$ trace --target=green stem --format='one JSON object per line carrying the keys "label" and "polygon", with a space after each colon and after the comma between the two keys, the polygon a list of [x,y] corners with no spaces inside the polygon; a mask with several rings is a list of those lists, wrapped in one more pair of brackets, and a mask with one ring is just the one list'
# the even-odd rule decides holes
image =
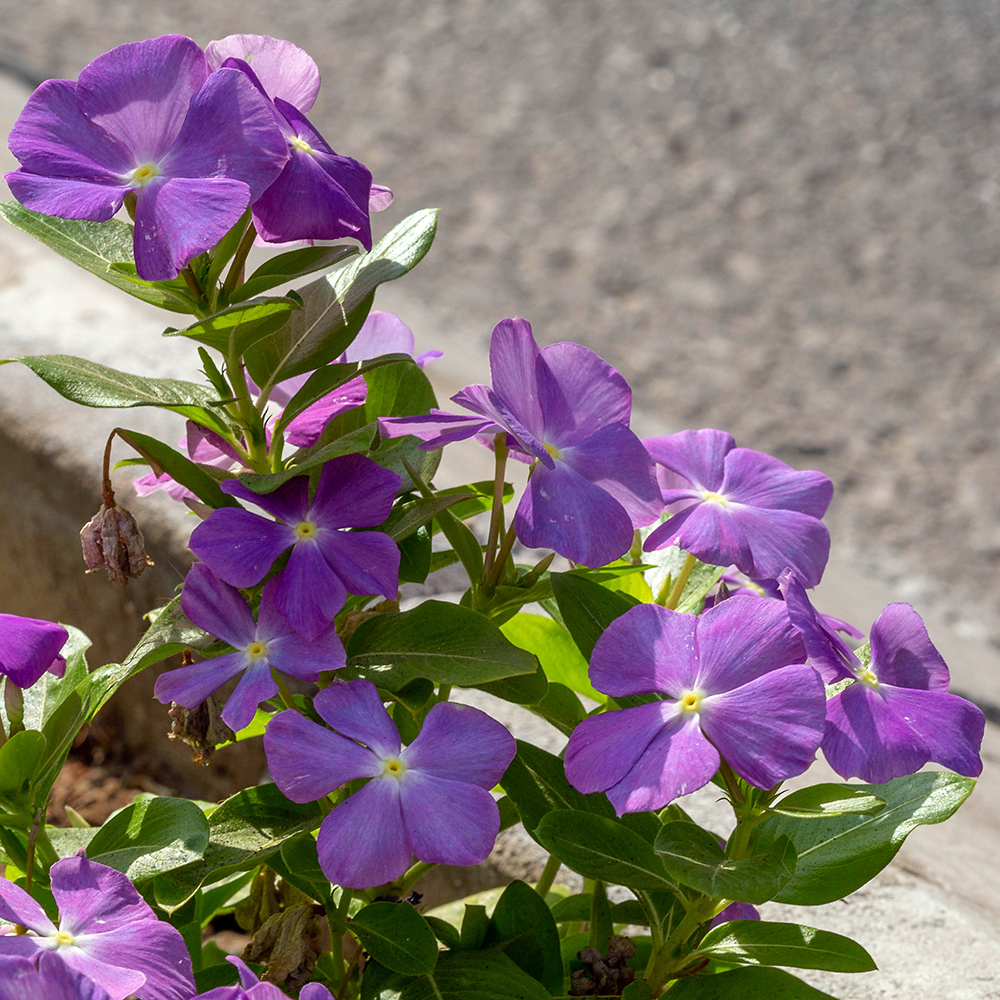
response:
{"label": "green stem", "polygon": [[23,721],[24,708],[23,697],[23,690],[12,681],[10,677],[5,677],[4,698],[9,727],[8,737],[12,737],[25,729]]}
{"label": "green stem", "polygon": [[255,433],[256,429],[261,426],[261,421],[250,395],[245,376],[242,359],[237,351],[231,350],[227,355],[227,374],[234,396],[240,422],[244,427],[247,444],[246,451],[248,463],[254,471],[267,473],[271,471],[267,453],[266,440]]}
{"label": "green stem", "polygon": [[603,906],[607,904],[607,893],[604,881],[596,880],[593,885],[589,926],[589,945],[603,954],[607,948],[608,942],[600,942],[599,935],[600,914]]}
{"label": "green stem", "polygon": [[243,283],[245,263],[257,234],[254,223],[251,221],[239,245],[232,262],[223,287],[223,291],[227,298],[238,287]]}
{"label": "green stem", "polygon": [[534,889],[544,900],[551,889],[557,874],[561,866],[561,862],[559,858],[554,855],[550,854],[543,869],[542,873]]}
{"label": "green stem", "polygon": [[398,895],[403,896],[408,895],[415,883],[426,873],[436,867],[436,863],[428,862],[417,862],[407,871],[398,884],[399,890]]}
{"label": "green stem", "polygon": [[[659,996],[674,970],[683,966],[685,959],[681,953],[683,945],[710,916],[706,916],[703,900],[702,905],[694,905],[689,909],[659,950],[654,949],[643,976],[649,983],[654,997]],[[710,901],[714,910],[715,901]]]}
{"label": "green stem", "polygon": [[447,702],[450,697],[450,693],[452,689],[452,685],[448,684],[440,684],[438,691],[438,702]]}
{"label": "green stem", "polygon": [[495,473],[492,506],[484,570],[484,582],[490,575],[493,569],[499,533],[503,520],[503,498],[505,470],[508,453],[506,445],[506,433],[499,433],[494,436]]}
{"label": "green stem", "polygon": [[667,573],[659,589],[654,602],[660,606],[664,606],[669,595],[673,580],[671,574]]}
{"label": "green stem", "polygon": [[503,542],[491,572],[485,575],[485,586],[489,588],[495,587],[498,582],[516,541],[516,533],[512,523],[505,535]]}
{"label": "green stem", "polygon": [[682,568],[676,580],[664,605],[667,609],[674,610],[677,606],[683,593],[684,589],[697,562],[696,557],[688,552]]}
{"label": "green stem", "polygon": [[647,890],[633,890],[647,920],[650,928],[652,948],[654,955],[663,945],[664,941],[662,925],[663,918],[659,913],[651,896]]}
{"label": "green stem", "polygon": [[273,666],[271,669],[272,676],[278,687],[281,699],[287,708],[295,711],[299,710],[283,678]]}

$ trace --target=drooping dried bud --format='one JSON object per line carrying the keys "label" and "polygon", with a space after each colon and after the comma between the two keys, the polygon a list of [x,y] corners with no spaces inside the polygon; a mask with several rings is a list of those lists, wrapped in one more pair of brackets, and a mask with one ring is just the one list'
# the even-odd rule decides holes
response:
{"label": "drooping dried bud", "polygon": [[635,945],[628,938],[612,935],[609,940],[608,952],[603,957],[596,948],[589,946],[578,952],[578,958],[589,968],[575,971],[571,977],[570,996],[618,996],[635,980],[635,971],[627,965],[628,960],[636,955]]}
{"label": "drooping dried bud", "polygon": [[[207,767],[214,752],[219,745],[230,742],[235,739],[235,733],[220,717],[221,708],[214,695],[195,708],[189,709],[172,702],[168,713],[172,721],[172,728],[168,735],[170,739],[182,741],[191,747],[193,763]],[[186,655],[184,666],[194,661]]]}
{"label": "drooping dried bud", "polygon": [[113,503],[105,504],[80,532],[83,554],[88,573],[104,568],[110,580],[126,584],[128,579],[138,577],[152,562],[145,553],[143,536],[133,516],[126,510]]}

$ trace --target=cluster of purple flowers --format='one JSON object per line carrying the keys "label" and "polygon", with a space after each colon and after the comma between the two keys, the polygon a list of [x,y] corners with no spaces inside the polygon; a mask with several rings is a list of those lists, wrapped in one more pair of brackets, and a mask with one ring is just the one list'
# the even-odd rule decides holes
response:
{"label": "cluster of purple flowers", "polygon": [[369,210],[386,207],[391,196],[385,188],[373,186],[370,171],[354,159],[337,155],[306,118],[319,89],[320,77],[312,58],[291,43],[265,36],[235,35],[210,43],[207,52],[185,36],[168,35],[118,46],[83,68],[77,81],[48,80],[33,93],[9,136],[10,147],[22,165],[5,177],[14,196],[27,207],[48,215],[101,222],[112,218],[130,196],[134,198],[134,252],[138,276],[148,280],[174,279],[192,258],[214,246],[251,205],[258,234],[267,242],[353,237],[371,249]]}

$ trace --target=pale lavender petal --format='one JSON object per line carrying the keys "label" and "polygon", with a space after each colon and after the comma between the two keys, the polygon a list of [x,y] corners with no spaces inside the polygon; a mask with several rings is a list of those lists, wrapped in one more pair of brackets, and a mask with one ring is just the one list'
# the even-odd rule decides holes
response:
{"label": "pale lavender petal", "polygon": [[370,888],[394,880],[403,874],[409,865],[411,856],[404,829],[400,804],[400,782],[394,778],[376,778],[335,808],[323,821],[317,841],[321,869],[331,882],[349,888]]}
{"label": "pale lavender petal", "polygon": [[346,598],[346,591],[340,579],[329,566],[314,541],[303,541],[294,546],[285,569],[279,575],[274,604],[277,611],[289,620],[297,632],[310,639],[316,638],[327,629],[334,616],[343,608]]}
{"label": "pale lavender petal", "polygon": [[315,639],[308,639],[293,631],[268,641],[269,659],[272,666],[286,674],[307,681],[316,682],[320,672],[339,669],[345,665],[346,659],[345,650],[333,623]]}
{"label": "pale lavender petal", "polygon": [[545,431],[536,366],[540,352],[528,321],[516,317],[502,320],[493,329],[490,342],[490,365],[493,390],[516,417],[519,423],[537,440],[542,439]]}
{"label": "pale lavender petal", "polygon": [[263,740],[269,771],[279,789],[292,801],[302,803],[314,801],[324,797],[344,783],[360,778],[374,777],[382,772],[381,763],[375,753],[350,739],[316,724],[295,711],[286,711],[278,714],[268,723]]}
{"label": "pale lavender petal", "polygon": [[423,368],[428,364],[440,359],[445,356],[443,351],[432,349],[415,355],[414,360],[419,367]]}
{"label": "pale lavender petal", "polygon": [[367,395],[367,385],[363,377],[358,377],[346,383],[300,412],[284,428],[284,437],[287,442],[297,447],[310,447],[317,442],[330,422],[340,415],[363,404]]}
{"label": "pale lavender petal", "polygon": [[[28,980],[24,980],[25,992],[19,994],[16,990],[9,995],[9,1000],[110,1000],[107,991],[96,983],[72,969],[51,952],[41,952],[38,957],[37,971],[32,970],[37,979],[38,992],[31,992]],[[8,1000],[8,994],[3,994],[3,1000]],[[9,974],[6,968],[3,972]]]}
{"label": "pale lavender petal", "polygon": [[29,688],[47,671],[51,668],[68,638],[68,631],[60,625],[47,621],[0,613],[0,674],[5,675],[20,688]]}
{"label": "pale lavender petal", "polygon": [[236,58],[249,63],[271,100],[278,97],[292,104],[302,112],[308,112],[314,103],[320,87],[320,74],[316,63],[308,53],[291,42],[265,35],[233,34],[211,42],[205,47],[209,67],[215,71],[229,58]]}
{"label": "pale lavender petal", "polygon": [[[15,935],[11,926],[6,931],[0,925],[0,961],[18,957],[27,957],[33,960],[40,950],[39,938],[33,935]],[[56,930],[53,925],[52,930]]]}
{"label": "pale lavender petal", "polygon": [[898,687],[947,692],[950,680],[949,670],[941,655],[931,642],[922,618],[909,604],[895,603],[887,606],[881,613],[871,628],[871,668],[880,682]]}
{"label": "pale lavender petal", "polygon": [[174,500],[181,500],[185,498],[196,499],[196,495],[164,472],[160,477],[151,472],[132,481],[132,488],[138,496],[143,497],[161,489]]}
{"label": "pale lavender petal", "polygon": [[433,408],[429,414],[395,418],[379,417],[378,421],[380,433],[383,437],[392,438],[412,435],[424,442],[420,447],[424,450],[433,450],[441,448],[450,443],[482,434],[506,433],[507,429],[482,418],[448,413]]}
{"label": "pale lavender petal", "polygon": [[185,447],[188,455],[194,462],[215,467],[227,468],[234,462],[240,461],[239,456],[230,443],[219,435],[189,420],[186,425]]}
{"label": "pale lavender petal", "polygon": [[248,587],[259,583],[270,569],[276,559],[296,541],[293,530],[284,524],[273,522],[245,510],[227,507],[218,509],[194,529],[189,542],[192,552],[205,562],[221,580],[238,587]]}
{"label": "pale lavender petal", "polygon": [[395,725],[384,707],[374,684],[364,680],[356,680],[340,684],[334,684],[321,690],[314,699],[314,707],[319,714],[330,726],[350,739],[364,744],[380,757],[394,757],[400,755],[401,741]]}
{"label": "pale lavender petal", "polygon": [[342,355],[342,360],[348,362],[359,362],[376,358],[382,355],[396,353],[413,355],[415,342],[413,332],[395,313],[379,310],[372,310],[355,338]]}
{"label": "pale lavender petal", "polygon": [[489,789],[499,782],[516,753],[516,742],[504,726],[481,711],[470,706],[441,702],[431,709],[424,721],[419,734],[400,756],[409,768],[434,777],[465,782]]}
{"label": "pale lavender petal", "polygon": [[515,411],[513,404],[502,398],[490,388],[482,385],[475,384],[467,386],[451,397],[453,401],[462,406],[485,416],[514,436],[525,450],[541,461],[544,466],[551,469],[555,466],[555,461],[538,436],[525,425]]}
{"label": "pale lavender petal", "polygon": [[117,139],[132,155],[135,166],[160,159],[172,145],[182,127],[191,102],[208,78],[208,68],[202,49],[189,38],[178,35],[164,35],[159,37],[120,45],[95,59],[80,72],[77,88],[77,95],[83,114]]}
{"label": "pale lavender petal", "polygon": [[[790,510],[761,509],[732,502],[724,508],[745,538],[751,551],[751,561],[747,564],[732,560],[742,571],[754,578],[775,579],[787,568],[792,568],[807,586],[814,587],[819,583],[829,557],[830,539],[828,530],[823,523],[809,515]],[[702,507],[715,506],[705,503]]]}
{"label": "pale lavender petal", "polygon": [[493,848],[501,824],[496,802],[486,789],[463,781],[456,781],[408,770],[400,783],[400,802],[407,842],[412,853],[421,861],[455,865],[473,865],[481,863]]}
{"label": "pale lavender petal", "polygon": [[234,647],[242,648],[254,640],[256,633],[256,626],[246,601],[236,589],[218,578],[205,563],[195,563],[186,577],[181,597],[181,606],[184,613],[191,621]]}
{"label": "pale lavender petal", "polygon": [[241,217],[249,202],[249,189],[243,181],[224,177],[201,178],[189,177],[156,177],[139,190],[136,204],[134,246],[136,267],[139,276],[150,281],[174,279],[194,257],[215,245]]}
{"label": "pale lavender petal", "polygon": [[628,773],[605,793],[618,814],[661,809],[675,798],[695,791],[707,784],[719,767],[719,754],[699,729],[697,717],[691,715],[686,717],[679,715],[663,727]]}
{"label": "pale lavender petal", "polygon": [[141,971],[116,965],[95,957],[87,950],[73,946],[61,946],[58,952],[58,958],[74,971],[100,986],[112,1000],[123,1000],[136,994],[146,982],[146,975]]}
{"label": "pale lavender petal", "polygon": [[638,438],[623,424],[615,423],[604,426],[580,443],[562,450],[562,458],[570,468],[612,496],[629,514],[633,527],[642,527],[650,524],[660,516],[664,506],[662,496],[657,484],[652,460]]}
{"label": "pale lavender petal", "polygon": [[317,538],[317,543],[324,558],[351,594],[368,595],[380,594],[390,600],[396,600],[398,596],[399,580],[400,551],[393,539],[381,532],[358,532],[321,530]]}
{"label": "pale lavender petal", "polygon": [[803,664],[806,651],[800,635],[790,621],[784,602],[751,594],[738,594],[714,606],[700,617],[698,629],[698,645],[700,666],[697,684],[706,694],[719,693],[737,688],[770,671],[793,664]]}
{"label": "pale lavender petal", "polygon": [[717,492],[723,483],[725,472],[725,457],[735,446],[735,439],[727,433],[712,429],[682,431],[672,435],[644,439],[643,443],[655,461],[682,477],[696,487]]}
{"label": "pale lavender petal", "polygon": [[697,617],[667,609],[655,604],[644,604],[631,609],[611,623],[597,640],[592,652],[589,675],[591,682],[597,690],[615,697],[660,692],[679,698],[693,687],[698,677]]}
{"label": "pale lavender petal", "polygon": [[647,538],[643,547],[645,551],[652,551],[676,544],[702,561],[717,566],[735,565],[746,572],[753,568],[752,554],[748,541],[736,520],[730,514],[731,507],[722,505],[714,500],[687,507],[655,529]]}
{"label": "pale lavender petal", "polygon": [[253,720],[259,704],[278,693],[279,689],[272,675],[269,660],[265,659],[248,665],[232,694],[228,698],[220,714],[223,721],[232,729],[237,732],[248,726]]}
{"label": "pale lavender petal", "polygon": [[393,192],[386,186],[373,183],[371,189],[369,197],[369,212],[380,212],[385,210],[392,204],[393,198]]}
{"label": "pale lavender petal", "polygon": [[31,210],[68,219],[81,219],[96,222],[108,221],[119,210],[130,187],[119,183],[44,176],[18,170],[5,175],[5,179],[12,193],[17,200]]}
{"label": "pale lavender petal", "polygon": [[858,777],[867,782],[881,784],[894,778],[914,773],[930,760],[930,752],[923,737],[903,718],[898,716],[881,693],[863,681],[856,681],[827,701],[827,720],[822,750],[830,766],[844,778]]}
{"label": "pale lavender petal", "polygon": [[395,495],[401,484],[400,476],[362,455],[350,455],[330,460],[324,464],[308,515],[322,526],[330,528],[367,527],[381,524],[390,513]]}
{"label": "pale lavender petal", "polygon": [[767,788],[807,770],[813,761],[824,735],[826,706],[824,685],[817,672],[808,666],[788,666],[768,673],[737,688],[702,698],[700,714],[701,729],[736,772],[748,782],[760,788]]}
{"label": "pale lavender petal", "polygon": [[983,767],[980,752],[985,726],[985,715],[976,705],[959,696],[936,690],[919,690],[882,684],[880,689],[887,706],[898,718],[905,719],[916,734],[922,738],[930,760],[967,777],[979,777]]}
{"label": "pale lavender petal", "polygon": [[[38,903],[23,889],[3,877],[0,881],[0,921],[12,924],[19,924],[41,935],[49,935],[55,932],[56,928]],[[11,943],[6,935],[0,935],[0,952],[7,951],[2,945]]]}
{"label": "pale lavender petal", "polygon": [[796,470],[771,455],[745,448],[734,448],[725,457],[725,477],[719,492],[733,502],[737,502],[760,508],[795,510],[821,520],[832,498],[833,486],[831,480],[820,472]]}
{"label": "pale lavender petal", "polygon": [[563,463],[557,463],[554,469],[536,468],[518,505],[513,522],[519,540],[529,548],[549,548],[573,562],[589,566],[603,566],[622,556],[632,545],[633,529],[631,519],[625,509],[610,494],[591,483]]}
{"label": "pale lavender petal", "polygon": [[241,986],[245,989],[249,989],[261,982],[254,972],[238,957],[234,955],[227,955],[225,960],[237,969]]}
{"label": "pale lavender petal", "polygon": [[89,184],[111,183],[121,186],[124,178],[135,165],[127,149],[112,136],[87,118],[81,111],[76,93],[76,84],[66,80],[48,80],[39,86],[28,100],[9,135],[8,142],[11,151],[20,162],[24,170],[54,178],[76,178]]}
{"label": "pale lavender petal", "polygon": [[628,425],[631,412],[631,391],[625,379],[610,365],[589,349],[576,343],[562,342],[543,348],[537,366],[537,379],[545,440],[562,448],[581,444],[595,432],[611,424]]}
{"label": "pale lavender petal", "polygon": [[190,709],[196,708],[217,690],[247,667],[249,659],[245,652],[240,651],[212,658],[165,672],[157,677],[154,687],[154,696],[163,704],[174,702]]}
{"label": "pale lavender petal", "polygon": [[618,783],[626,776],[664,727],[673,725],[679,714],[675,704],[657,701],[645,705],[604,713],[584,719],[572,732],[565,753],[565,773],[568,781],[578,790],[584,793],[605,791]]}
{"label": "pale lavender petal", "polygon": [[782,576],[781,582],[789,618],[802,637],[810,664],[819,671],[826,683],[833,684],[843,679],[854,677],[856,669],[860,668],[860,662],[844,641],[817,612],[809,600],[804,587],[797,577],[792,573]]}
{"label": "pale lavender petal", "polygon": [[227,179],[244,183],[249,189],[249,196],[243,203],[240,214],[267,189],[280,174],[288,159],[287,144],[277,125],[272,105],[257,89],[246,74],[236,69],[220,69],[212,74],[190,104],[190,109],[175,143],[160,165],[164,173],[175,178]]}
{"label": "pale lavender petal", "polygon": [[220,486],[223,492],[258,506],[285,523],[294,525],[306,518],[309,506],[309,476],[296,476],[269,493],[259,494],[250,489],[236,479],[225,480]]}

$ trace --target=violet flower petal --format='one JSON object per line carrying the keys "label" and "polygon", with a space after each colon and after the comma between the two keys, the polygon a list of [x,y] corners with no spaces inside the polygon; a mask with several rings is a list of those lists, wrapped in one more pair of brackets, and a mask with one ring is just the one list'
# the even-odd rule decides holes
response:
{"label": "violet flower petal", "polygon": [[898,687],[947,692],[951,676],[944,660],[930,640],[922,618],[909,604],[895,603],[887,606],[871,627],[871,663],[873,671],[881,684],[888,684]]}
{"label": "violet flower petal", "polygon": [[542,442],[539,436],[523,423],[512,405],[503,399],[488,386],[474,384],[467,386],[451,397],[453,401],[462,406],[485,416],[507,431],[517,439],[522,448],[541,462],[548,469],[554,468],[555,461]]}
{"label": "violet flower petal", "polygon": [[250,489],[237,479],[227,479],[220,486],[223,492],[255,505],[287,524],[293,525],[305,519],[309,508],[309,476],[295,476],[270,493],[259,494]]}
{"label": "violet flower petal", "polygon": [[385,437],[391,438],[412,435],[422,440],[421,450],[436,450],[456,441],[463,440],[479,434],[494,434],[507,431],[507,427],[501,427],[490,420],[465,415],[451,414],[433,408],[429,414],[395,418],[379,417],[378,421],[380,433]]}
{"label": "violet flower petal", "polygon": [[803,639],[810,665],[818,670],[826,683],[834,684],[841,680],[855,677],[855,670],[860,668],[860,662],[846,643],[813,607],[802,584],[795,574],[782,578],[786,606],[790,620]]}
{"label": "violet flower petal", "polygon": [[607,492],[584,478],[560,461],[554,469],[537,466],[519,502],[513,521],[518,538],[527,548],[549,548],[574,562],[588,566],[603,566],[622,556],[632,545],[633,528],[631,519],[623,506]]}
{"label": "violet flower petal", "polygon": [[299,1000],[334,1000],[331,993],[324,985],[317,983],[310,983],[303,987],[299,995]]}
{"label": "violet flower petal", "polygon": [[[400,756],[407,767],[432,777],[464,782],[490,789],[499,782],[516,753],[516,742],[504,726],[483,712],[470,706],[450,703],[439,703],[432,708],[425,718],[419,734]],[[404,817],[406,808],[404,797]]]}
{"label": "violet flower petal", "polygon": [[0,613],[0,674],[9,677],[12,683],[21,688],[30,688],[51,667],[68,639],[68,631],[63,627],[53,622]]}
{"label": "violet flower petal", "polygon": [[46,176],[21,170],[5,174],[5,179],[14,197],[21,203],[33,211],[68,219],[80,219],[96,222],[105,222],[112,218],[120,208],[131,187],[113,181],[91,180]]}
{"label": "violet flower petal", "polygon": [[297,414],[284,428],[284,437],[287,442],[296,447],[310,447],[317,443],[329,423],[338,416],[363,404],[367,395],[367,385],[363,377],[359,376],[333,391]]}
{"label": "violet flower petal", "polygon": [[0,958],[0,1000],[110,1000],[107,992],[100,986],[69,967],[51,952],[42,952],[38,955],[37,966],[34,961],[19,957]]}
{"label": "violet flower petal", "polygon": [[591,657],[589,675],[591,682],[597,690],[615,697],[660,692],[679,698],[696,684],[699,667],[697,638],[698,618],[667,609],[655,604],[644,604],[631,609],[610,624],[595,643]]}
{"label": "violet flower petal", "polygon": [[746,573],[754,567],[751,547],[740,525],[724,506],[714,501],[707,501],[684,509],[656,528],[647,538],[643,546],[644,551],[652,551],[676,544],[703,562],[721,566],[734,564]]}
{"label": "violet flower petal", "polygon": [[806,771],[813,761],[824,735],[826,707],[823,682],[812,667],[798,665],[779,668],[725,692],[704,697],[701,702],[700,721],[702,729],[737,774],[756,787],[767,788]]}
{"label": "violet flower petal", "polygon": [[205,52],[209,67],[216,71],[229,57],[248,62],[270,99],[280,98],[295,106],[299,111],[306,113],[311,109],[319,92],[321,79],[317,64],[304,50],[289,41],[264,35],[246,34],[233,34],[208,43]]}
{"label": "violet flower petal", "polygon": [[[751,550],[752,560],[744,565],[734,559],[735,564],[752,578],[775,579],[787,568],[793,568],[807,586],[814,587],[819,583],[829,557],[830,543],[829,531],[821,521],[793,510],[763,509],[733,503],[724,508],[743,534]],[[703,503],[702,508],[712,505]]]}
{"label": "violet flower petal", "polygon": [[358,595],[369,595],[380,594],[390,600],[397,600],[399,587],[400,551],[393,539],[381,532],[320,531],[317,540],[317,544],[324,557],[350,593]]}
{"label": "violet flower petal", "polygon": [[463,781],[451,780],[408,769],[400,783],[399,797],[407,843],[413,854],[421,861],[457,865],[472,865],[482,863],[493,848],[501,824],[497,803],[486,789]]}
{"label": "violet flower petal", "polygon": [[[44,937],[55,933],[57,929],[39,904],[23,889],[4,878],[0,880],[0,921],[25,927]],[[10,937],[21,937],[15,936],[0,935],[0,952],[8,950],[2,946],[12,944]],[[38,947],[37,939],[28,939],[32,952]],[[16,949],[19,953],[23,949]]]}
{"label": "violet flower petal", "polygon": [[246,668],[250,661],[245,652],[237,651],[164,672],[157,677],[154,687],[154,696],[163,704],[174,702],[190,709],[196,708],[213,693]]}
{"label": "violet flower petal", "polygon": [[288,525],[270,521],[248,511],[232,507],[224,507],[216,510],[192,532],[188,546],[220,579],[236,587],[250,587],[260,582],[278,557],[295,542],[294,532]]}
{"label": "violet flower petal", "polygon": [[540,440],[545,432],[536,366],[540,353],[529,322],[519,317],[502,320],[493,328],[490,341],[490,366],[493,389],[496,395],[515,409],[517,420],[534,438]]}
{"label": "violet flower petal", "polygon": [[269,660],[265,659],[248,664],[232,694],[228,698],[220,714],[223,722],[236,732],[246,728],[253,720],[259,704],[278,693],[279,688],[272,675]]}
{"label": "violet flower petal", "polygon": [[735,446],[735,439],[727,433],[712,429],[685,430],[672,435],[644,439],[643,443],[656,462],[682,477],[697,488],[717,492],[723,484],[725,469],[725,457]]}
{"label": "violet flower petal", "polygon": [[277,576],[278,583],[274,602],[276,610],[288,619],[297,632],[309,639],[315,639],[328,628],[335,615],[344,607],[347,593],[343,583],[324,558],[316,542],[311,540],[297,543],[293,548],[285,569]]}
{"label": "violet flower petal", "polygon": [[321,717],[335,730],[350,739],[364,744],[381,758],[398,756],[402,747],[397,728],[383,705],[374,684],[365,680],[356,680],[345,683],[332,685],[321,690],[314,699],[314,707]]}
{"label": "violet flower petal", "polygon": [[415,339],[411,329],[394,313],[381,310],[371,310],[354,340],[344,351],[341,360],[347,362],[359,362],[372,359],[386,354],[397,353],[413,355],[415,346]]}
{"label": "violet flower petal", "polygon": [[330,528],[369,527],[381,524],[390,513],[395,496],[401,484],[400,476],[362,455],[350,455],[330,460],[324,464],[308,515],[322,526]]}
{"label": "violet flower petal", "polygon": [[607,791],[607,796],[619,816],[627,812],[639,812],[661,809],[675,798],[695,791],[707,784],[719,767],[719,754],[703,734],[694,715],[678,715],[661,729],[634,765],[624,777]]}
{"label": "violet flower petal", "polygon": [[293,631],[268,641],[270,665],[282,672],[305,681],[316,682],[320,672],[339,669],[346,664],[346,652],[333,624],[314,639],[309,639]]}
{"label": "violet flower petal", "polygon": [[825,515],[833,494],[833,482],[820,472],[809,470],[797,470],[769,454],[745,448],[732,448],[725,458],[725,477],[719,491],[731,501],[749,505],[757,508],[795,510],[818,519]]}
{"label": "violet flower petal", "polygon": [[294,710],[278,713],[268,724],[264,736],[264,745],[269,769],[278,788],[292,801],[301,803],[314,801],[327,795],[346,782],[360,778],[378,776],[382,770],[380,760],[373,751],[348,738],[316,724]]}
{"label": "violet flower petal", "polygon": [[254,640],[257,630],[250,609],[239,591],[216,576],[205,563],[196,563],[190,570],[185,580],[181,596],[181,607],[187,618],[208,632],[234,647],[243,648]]}
{"label": "violet flower petal", "polygon": [[396,778],[378,777],[338,805],[323,821],[316,841],[321,868],[331,882],[349,888],[370,888],[396,879],[405,872],[410,863],[411,853],[407,843],[400,804],[400,783]]}

